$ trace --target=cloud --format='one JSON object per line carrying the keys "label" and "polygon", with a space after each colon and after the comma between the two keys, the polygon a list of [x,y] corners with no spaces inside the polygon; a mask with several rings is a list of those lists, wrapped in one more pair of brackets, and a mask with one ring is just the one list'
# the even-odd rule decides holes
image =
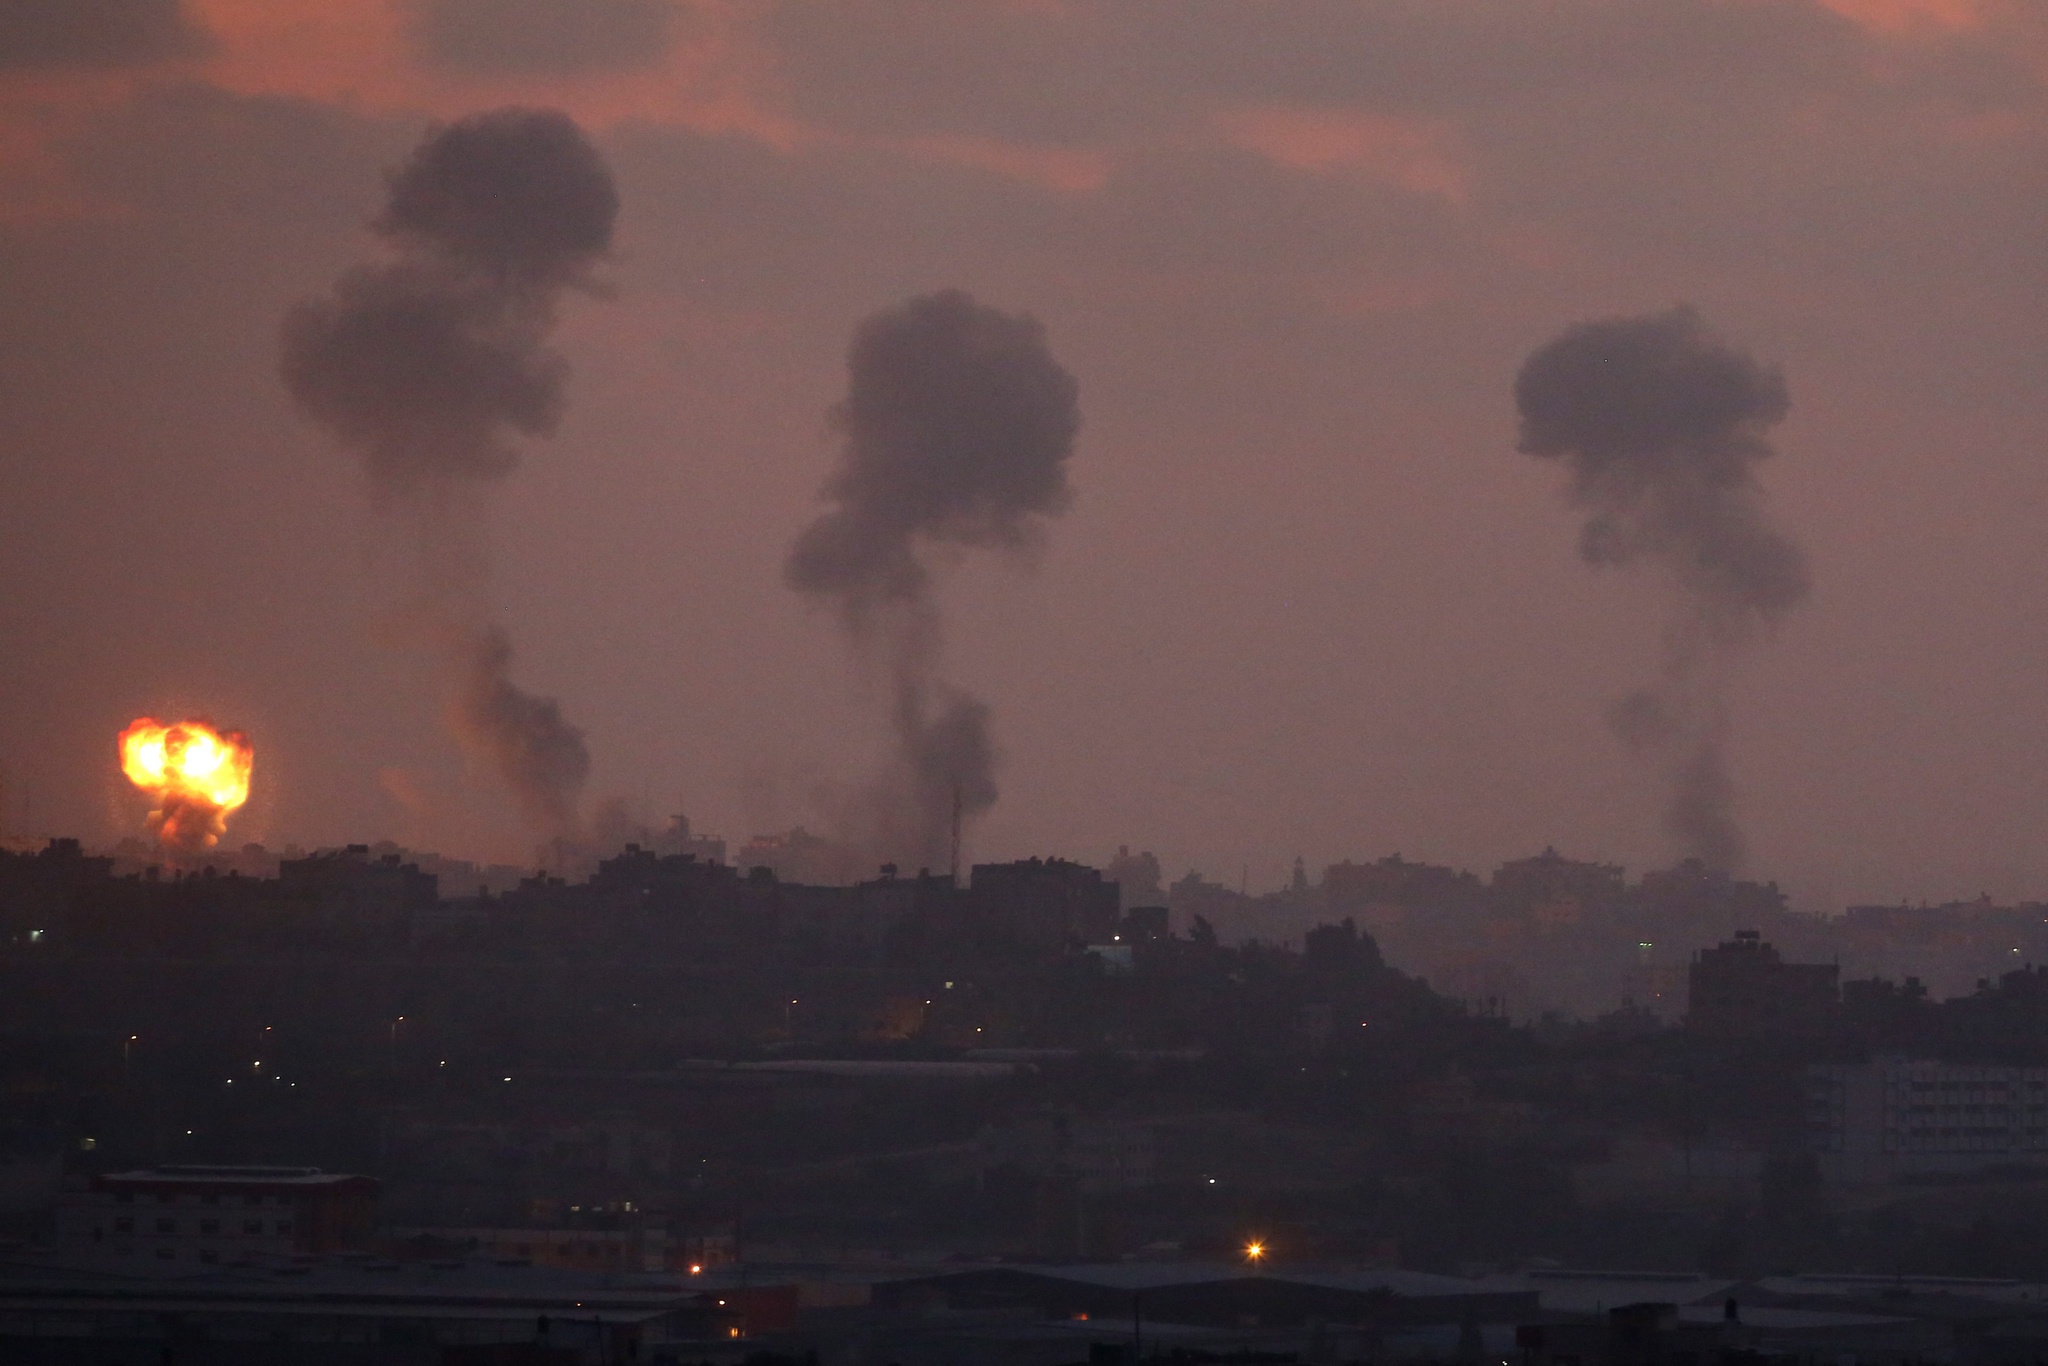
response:
{"label": "cloud", "polygon": [[1862,25],[1886,33],[1900,33],[1928,27],[1939,29],[1975,29],[1981,27],[1987,18],[1982,0],[1815,0],[1824,8]]}
{"label": "cloud", "polygon": [[0,6],[0,71],[120,68],[203,54],[209,46],[206,34],[187,18],[178,0],[8,0]]}
{"label": "cloud", "polygon": [[1051,191],[1069,194],[1090,192],[1102,188],[1111,175],[1112,161],[1107,154],[1079,148],[1034,145],[963,135],[927,135],[904,139],[892,144],[917,159],[982,170]]}
{"label": "cloud", "polygon": [[413,0],[408,28],[414,49],[426,62],[453,70],[480,74],[561,76],[628,71],[660,65],[679,14],[674,0]]}
{"label": "cloud", "polygon": [[1470,191],[1470,172],[1448,129],[1440,124],[1355,110],[1272,106],[1239,108],[1219,114],[1214,122],[1227,142],[1289,168],[1317,174],[1362,174],[1411,192],[1463,203]]}

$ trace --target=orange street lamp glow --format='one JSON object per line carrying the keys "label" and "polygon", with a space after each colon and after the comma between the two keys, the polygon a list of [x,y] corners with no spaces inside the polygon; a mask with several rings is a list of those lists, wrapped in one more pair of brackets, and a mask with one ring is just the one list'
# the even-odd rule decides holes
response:
{"label": "orange street lamp glow", "polygon": [[1266,1249],[1262,1242],[1254,1241],[1247,1244],[1245,1251],[1245,1256],[1249,1262],[1256,1263],[1262,1260],[1266,1254]]}

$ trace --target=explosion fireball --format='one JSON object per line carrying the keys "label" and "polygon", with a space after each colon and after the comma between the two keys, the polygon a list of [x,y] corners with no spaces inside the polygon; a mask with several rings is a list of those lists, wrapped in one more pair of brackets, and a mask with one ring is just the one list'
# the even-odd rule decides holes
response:
{"label": "explosion fireball", "polygon": [[128,780],[156,798],[157,808],[150,814],[150,824],[166,847],[191,852],[214,846],[225,829],[227,817],[247,802],[254,750],[243,732],[217,730],[203,721],[185,720],[168,724],[144,716],[131,723],[120,735],[121,767]]}

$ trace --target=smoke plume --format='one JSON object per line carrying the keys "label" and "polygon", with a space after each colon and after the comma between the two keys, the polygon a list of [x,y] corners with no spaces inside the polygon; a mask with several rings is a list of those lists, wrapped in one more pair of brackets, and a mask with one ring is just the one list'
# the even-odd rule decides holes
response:
{"label": "smoke plume", "polygon": [[926,552],[935,547],[1030,552],[1042,542],[1045,521],[1062,513],[1073,497],[1065,469],[1079,429],[1078,383],[1053,359],[1038,321],[983,306],[961,291],[946,290],[874,315],[859,325],[848,353],[848,394],[832,415],[845,440],[842,462],[823,492],[833,506],[799,537],[786,564],[787,581],[800,593],[836,608],[855,649],[885,665],[891,679],[898,769],[892,791],[880,804],[880,843],[890,854],[930,866],[944,866],[956,802],[962,816],[978,815],[994,805],[996,756],[987,704],[939,679],[940,623]]}
{"label": "smoke plume", "polygon": [[1650,561],[1669,572],[1678,594],[1666,627],[1660,679],[1611,707],[1608,719],[1625,745],[1657,762],[1671,784],[1664,825],[1687,853],[1719,869],[1739,867],[1745,850],[1724,753],[1727,722],[1722,680],[1728,651],[1768,629],[1804,598],[1810,585],[1805,556],[1766,519],[1755,467],[1774,452],[1764,435],[1790,408],[1782,374],[1718,340],[1689,307],[1665,313],[1577,325],[1529,356],[1516,380],[1521,452],[1562,461],[1570,473],[1569,499],[1588,514],[1579,539],[1581,556],[1596,567]]}
{"label": "smoke plume", "polygon": [[518,461],[512,438],[551,435],[560,420],[568,365],[547,343],[565,290],[592,287],[591,273],[609,249],[619,204],[609,169],[572,120],[559,112],[513,108],[477,115],[434,131],[388,179],[387,208],[370,226],[392,250],[389,260],[345,273],[329,297],[299,304],[284,319],[281,376],[300,408],[362,457],[375,500],[409,508],[423,527],[422,566],[446,629],[437,633],[455,677],[447,713],[457,738],[504,781],[529,823],[552,834],[572,829],[589,762],[581,733],[564,719],[556,702],[524,693],[509,680],[509,636],[483,613],[461,567],[481,556],[459,488],[506,476]]}
{"label": "smoke plume", "polygon": [[567,832],[577,825],[576,798],[587,779],[590,761],[582,732],[564,718],[556,700],[535,697],[517,688],[508,677],[512,651],[503,628],[488,624],[465,643],[471,655],[461,673],[461,686],[448,707],[451,726],[473,751],[485,755],[512,790],[529,825],[546,831]]}

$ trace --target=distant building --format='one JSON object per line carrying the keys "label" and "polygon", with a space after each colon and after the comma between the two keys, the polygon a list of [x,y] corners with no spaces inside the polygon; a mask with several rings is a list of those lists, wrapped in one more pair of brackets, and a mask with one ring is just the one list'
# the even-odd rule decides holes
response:
{"label": "distant building", "polygon": [[1573,923],[1587,911],[1617,905],[1625,895],[1624,870],[1621,866],[1568,859],[1547,846],[1541,855],[1502,863],[1492,874],[1491,885],[1496,895],[1515,905],[1529,907],[1540,921],[1547,917],[1560,923]]}
{"label": "distant building", "polygon": [[779,881],[820,886],[842,886],[852,884],[874,869],[857,850],[797,826],[784,833],[756,835],[740,847],[735,863],[742,874],[760,866],[770,869]]}
{"label": "distant building", "polygon": [[1713,869],[1697,858],[1686,858],[1669,869],[1645,871],[1636,892],[1645,910],[1662,916],[1687,918],[1693,921],[1729,923],[1728,917],[1739,923],[1774,923],[1787,912],[1787,899],[1775,883],[1759,883],[1737,879],[1724,871]]}
{"label": "distant building", "polygon": [[1828,964],[1796,964],[1784,962],[1777,950],[1753,930],[1737,931],[1733,940],[1695,954],[1689,970],[1686,1027],[1690,1032],[1713,1037],[1781,1037],[1791,1034],[1810,1034],[1826,1027],[1838,1003],[1839,966]]}
{"label": "distant building", "polygon": [[1105,870],[1105,876],[1119,884],[1125,901],[1135,904],[1156,902],[1165,896],[1162,868],[1158,858],[1148,850],[1133,854],[1127,845],[1120,845],[1117,854]]}
{"label": "distant building", "polygon": [[1469,910],[1483,899],[1483,887],[1472,874],[1448,867],[1408,861],[1398,853],[1364,865],[1345,861],[1326,867],[1321,885],[1328,913],[1352,916],[1360,923],[1376,930],[1400,921],[1406,913]]}
{"label": "distant building", "polygon": [[53,838],[41,850],[31,853],[0,849],[0,945],[23,945],[56,941],[68,927],[74,902],[91,883],[107,879],[113,860],[86,855],[77,839]]}
{"label": "distant building", "polygon": [[327,927],[403,936],[409,932],[415,916],[431,916],[438,906],[438,879],[394,852],[374,857],[368,845],[355,844],[336,850],[324,850],[305,857],[280,860],[279,889],[282,894],[309,907],[317,923]]}
{"label": "distant building", "polygon": [[1808,1112],[1814,1143],[1828,1177],[1849,1183],[1881,1182],[1902,1174],[1956,1172],[2021,1163],[2048,1163],[2048,1067],[1952,1063],[1885,1056],[1858,1065],[1816,1065],[1808,1069]]}
{"label": "distant building", "polygon": [[1117,933],[1121,916],[1120,886],[1096,869],[1065,860],[1034,858],[1011,863],[974,865],[970,879],[972,912],[986,925],[1008,934],[1020,943],[1043,948],[1108,941]]}
{"label": "distant building", "polygon": [[97,1260],[214,1264],[262,1256],[281,1257],[361,1248],[369,1233],[380,1182],[365,1176],[328,1173],[311,1167],[173,1165],[98,1176],[87,1190],[66,1194],[58,1206],[57,1239],[60,1254]]}
{"label": "distant building", "polygon": [[726,860],[727,846],[723,837],[695,833],[687,815],[677,814],[671,817],[669,827],[653,836],[651,846],[656,853],[667,856],[689,856],[706,863],[722,863]]}
{"label": "distant building", "polygon": [[1161,905],[1140,905],[1129,908],[1125,913],[1120,934],[1124,940],[1138,942],[1164,939],[1170,937],[1170,912],[1168,907]]}

